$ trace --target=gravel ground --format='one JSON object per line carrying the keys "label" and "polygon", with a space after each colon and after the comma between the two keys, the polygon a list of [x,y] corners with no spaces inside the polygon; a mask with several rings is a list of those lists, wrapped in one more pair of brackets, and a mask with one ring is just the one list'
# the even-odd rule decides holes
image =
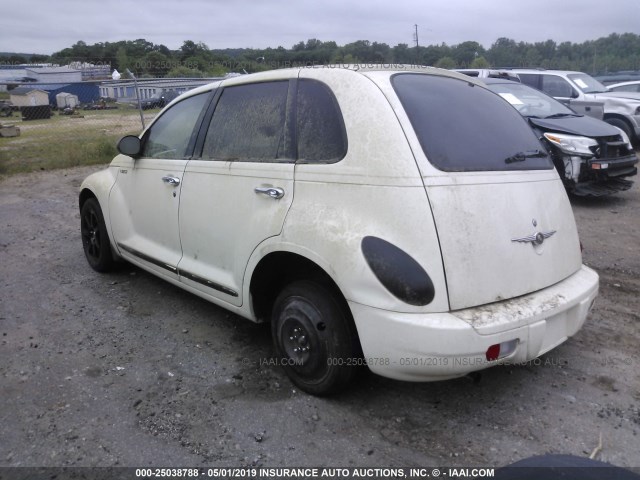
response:
{"label": "gravel ground", "polygon": [[603,439],[596,458],[624,467],[640,467],[640,363],[638,341],[640,330],[640,189],[637,183],[631,190],[606,199],[571,199],[584,247],[584,261],[601,274],[601,293],[586,326],[574,338],[530,365],[495,367],[476,377],[429,384],[402,383],[364,373],[349,392],[330,398],[316,398],[295,390],[280,368],[269,363],[272,353],[268,326],[252,324],[127,264],[115,273],[100,276],[89,268],[82,253],[76,193],[82,179],[97,167],[87,167],[14,176],[0,180],[0,391],[0,466],[404,466],[501,466],[532,455],[558,453],[589,456]]}

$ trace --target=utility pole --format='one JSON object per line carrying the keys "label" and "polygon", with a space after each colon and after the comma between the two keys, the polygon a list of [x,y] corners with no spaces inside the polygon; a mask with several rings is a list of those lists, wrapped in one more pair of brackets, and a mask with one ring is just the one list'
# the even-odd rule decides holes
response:
{"label": "utility pole", "polygon": [[418,25],[414,23],[414,37],[416,52],[416,59],[415,61],[416,65],[419,65],[419,46],[418,29]]}
{"label": "utility pole", "polygon": [[136,97],[142,125],[142,130],[146,129],[143,111],[142,107],[138,85],[136,76],[127,68],[126,71],[133,80],[134,82],[134,86],[136,93]]}

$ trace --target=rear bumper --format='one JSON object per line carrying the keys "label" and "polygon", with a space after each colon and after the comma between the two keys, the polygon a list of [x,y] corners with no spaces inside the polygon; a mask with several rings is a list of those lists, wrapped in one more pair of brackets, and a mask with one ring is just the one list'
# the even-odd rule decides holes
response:
{"label": "rear bumper", "polygon": [[[355,320],[367,365],[372,371],[383,376],[408,381],[433,381],[457,377],[501,363],[522,363],[532,360],[554,348],[580,330],[598,292],[598,274],[584,265],[580,270],[560,283],[531,294],[479,307],[446,313],[412,314],[386,311],[351,302],[350,306]],[[515,350],[509,355],[499,360],[487,361],[485,354],[490,346],[513,340],[517,342]]]}

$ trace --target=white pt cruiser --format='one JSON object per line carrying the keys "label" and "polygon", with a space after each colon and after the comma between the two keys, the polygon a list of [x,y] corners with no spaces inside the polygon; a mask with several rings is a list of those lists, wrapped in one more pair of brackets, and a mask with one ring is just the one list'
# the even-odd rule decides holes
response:
{"label": "white pt cruiser", "polygon": [[379,375],[410,381],[431,381],[453,378],[500,363],[530,361],[564,342],[581,328],[598,292],[598,274],[582,264],[580,244],[570,204],[550,158],[522,116],[504,100],[469,77],[432,68],[360,68],[353,66],[277,70],[231,78],[193,90],[172,101],[139,137],[127,136],[119,142],[119,154],[106,170],[91,175],[83,182],[79,198],[82,240],[88,262],[96,271],[106,271],[121,258],[250,320],[270,322],[276,354],[295,385],[312,394],[326,394],[346,387],[362,363]]}

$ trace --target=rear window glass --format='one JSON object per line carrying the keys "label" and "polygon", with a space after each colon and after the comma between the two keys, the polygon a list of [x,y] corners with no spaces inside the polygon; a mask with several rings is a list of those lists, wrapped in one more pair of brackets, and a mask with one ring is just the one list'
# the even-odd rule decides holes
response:
{"label": "rear window glass", "polygon": [[298,101],[297,120],[298,144],[298,155],[299,163],[330,163],[337,162],[345,156],[347,149],[347,140],[342,115],[336,99],[333,94],[326,85],[315,80],[301,79],[298,84],[297,103]]}
{"label": "rear window glass", "polygon": [[427,158],[437,168],[444,171],[493,171],[551,169],[553,165],[540,142],[526,122],[515,109],[497,95],[487,89],[459,79],[421,74],[398,74],[393,77],[392,84],[409,118]]}

